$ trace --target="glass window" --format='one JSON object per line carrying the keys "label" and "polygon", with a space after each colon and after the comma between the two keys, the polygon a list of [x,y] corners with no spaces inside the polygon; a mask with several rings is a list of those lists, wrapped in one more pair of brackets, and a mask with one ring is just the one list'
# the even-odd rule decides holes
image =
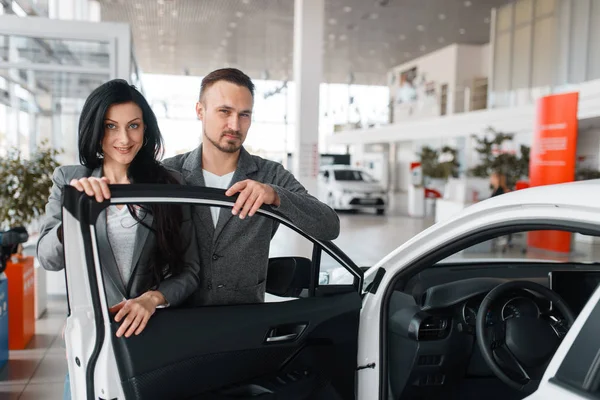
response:
{"label": "glass window", "polygon": [[[13,41],[17,48],[17,58],[11,61],[20,63],[53,64],[69,66],[104,68],[110,68],[109,51],[109,42],[75,40],[53,39],[46,39],[12,35],[0,35],[0,42],[9,38]],[[7,60],[8,54],[8,48],[0,49],[0,56]]]}

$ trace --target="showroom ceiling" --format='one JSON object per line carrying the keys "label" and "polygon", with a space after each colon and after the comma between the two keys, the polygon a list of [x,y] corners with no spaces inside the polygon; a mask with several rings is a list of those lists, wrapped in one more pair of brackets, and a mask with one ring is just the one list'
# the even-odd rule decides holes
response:
{"label": "showroom ceiling", "polygon": [[[229,65],[240,68],[254,78],[284,79],[292,77],[293,25],[294,0],[101,0],[103,21],[129,22],[132,27],[136,57],[143,71],[150,73],[204,75],[211,70]],[[390,68],[453,43],[479,44],[488,43],[490,34],[491,9],[507,3],[511,0],[326,0],[324,43],[324,81],[340,83],[373,84],[386,84],[386,73]]]}

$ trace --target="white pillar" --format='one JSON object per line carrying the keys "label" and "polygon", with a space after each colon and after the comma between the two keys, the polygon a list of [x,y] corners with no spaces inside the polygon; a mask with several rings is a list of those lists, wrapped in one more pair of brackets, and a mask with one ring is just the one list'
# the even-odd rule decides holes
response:
{"label": "white pillar", "polygon": [[99,1],[97,0],[89,0],[88,3],[89,21],[92,22],[101,22],[101,6]]}
{"label": "white pillar", "polygon": [[48,7],[49,18],[53,19],[70,20],[90,20],[90,11],[88,8],[88,0],[49,0]]}
{"label": "white pillar", "polygon": [[389,151],[388,156],[389,162],[388,166],[389,172],[389,179],[388,192],[394,193],[398,191],[398,150],[396,141],[389,144]]}
{"label": "white pillar", "polygon": [[[7,143],[9,147],[14,147],[20,150],[21,143],[20,139],[21,137],[19,123],[20,101],[17,95],[15,82],[20,81],[19,70],[12,68],[8,70],[9,79],[7,83],[8,98],[10,105],[7,111]],[[16,45],[16,38],[12,37],[7,37],[4,42],[8,44],[8,56],[9,62],[17,62],[18,58],[18,51]]]}
{"label": "white pillar", "polygon": [[318,147],[319,127],[319,102],[320,86],[322,75],[322,44],[324,25],[324,0],[295,0],[294,29],[294,74],[296,103],[295,148],[293,155],[293,172],[299,181],[311,192],[316,193],[316,181],[319,165],[319,151]]}

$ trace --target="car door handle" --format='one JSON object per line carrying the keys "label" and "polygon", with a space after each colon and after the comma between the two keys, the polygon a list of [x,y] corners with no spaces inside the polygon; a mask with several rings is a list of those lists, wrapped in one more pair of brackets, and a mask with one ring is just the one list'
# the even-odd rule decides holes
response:
{"label": "car door handle", "polygon": [[298,333],[294,333],[285,335],[277,336],[271,336],[266,338],[266,342],[269,343],[280,342],[289,341],[293,340],[298,337]]}
{"label": "car door handle", "polygon": [[308,325],[307,323],[300,323],[298,324],[290,324],[273,327],[269,329],[265,339],[265,343],[275,343],[290,342],[295,340],[299,338],[302,334]]}

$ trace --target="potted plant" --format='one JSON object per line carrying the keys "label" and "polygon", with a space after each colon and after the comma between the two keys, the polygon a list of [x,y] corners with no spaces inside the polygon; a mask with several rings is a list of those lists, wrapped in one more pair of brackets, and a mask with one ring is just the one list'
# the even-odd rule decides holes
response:
{"label": "potted plant", "polygon": [[597,179],[600,179],[600,171],[591,168],[585,167],[580,167],[576,169],[575,180],[578,181]]}
{"label": "potted plant", "polygon": [[52,172],[60,165],[56,158],[61,151],[47,147],[45,140],[38,149],[27,159],[22,156],[21,152],[15,149],[10,149],[4,157],[0,157],[0,179],[3,183],[0,187],[0,229],[7,229],[18,226],[28,227],[44,214],[45,208],[52,185]]}
{"label": "potted plant", "polygon": [[[0,188],[0,229],[5,230],[18,227],[30,228],[44,214],[45,208],[52,185],[52,173],[59,165],[56,157],[60,152],[54,149],[46,147],[46,141],[26,159],[17,149],[12,149],[7,152],[6,156],[0,157],[0,180],[3,184]],[[37,302],[45,297],[40,294],[45,292],[44,275],[34,268],[34,256],[23,257],[21,244],[14,255],[8,260],[5,272],[8,283],[8,322],[10,326],[10,333],[8,337],[8,347],[12,350],[20,350],[25,348],[35,333],[35,326],[36,306],[39,311],[44,306]]]}
{"label": "potted plant", "polygon": [[442,188],[446,181],[451,177],[457,178],[459,174],[459,169],[460,165],[457,160],[457,150],[449,146],[445,146],[440,150],[436,150],[428,146],[424,146],[418,154],[421,164],[422,171],[425,182],[424,183],[426,187],[431,185]]}
{"label": "potted plant", "polygon": [[512,141],[514,135],[495,131],[493,128],[488,128],[485,135],[482,138],[477,135],[472,136],[477,143],[476,150],[480,158],[480,163],[469,170],[469,174],[474,177],[488,179],[493,172],[497,172],[501,173],[506,177],[506,181],[508,188],[512,189],[518,181],[529,175],[529,167],[530,147],[521,144],[519,154],[514,154],[502,152],[498,154],[494,154],[495,149],[502,146],[507,141]]}

